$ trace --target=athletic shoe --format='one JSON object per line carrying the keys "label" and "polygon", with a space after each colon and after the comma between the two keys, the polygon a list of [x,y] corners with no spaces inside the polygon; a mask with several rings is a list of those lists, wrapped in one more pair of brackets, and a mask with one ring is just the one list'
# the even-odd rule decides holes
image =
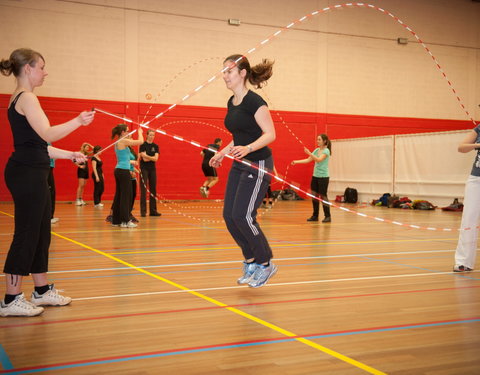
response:
{"label": "athletic shoe", "polygon": [[82,198],[81,201],[82,205],[87,205],[87,204]]}
{"label": "athletic shoe", "polygon": [[158,217],[161,216],[161,213],[157,212],[152,212],[154,213],[150,213],[149,217],[150,216]]}
{"label": "athletic shoe", "polygon": [[135,222],[130,221],[128,222],[122,222],[120,225],[120,227],[125,228],[133,228],[137,227],[137,224],[133,223]]}
{"label": "athletic shoe", "polygon": [[331,221],[331,217],[325,217],[322,221],[322,223],[330,223]]}
{"label": "athletic shoe", "polygon": [[254,262],[250,263],[246,263],[244,260],[243,265],[243,274],[237,281],[238,285],[248,284],[248,283],[252,277],[258,265]]}
{"label": "athletic shoe", "polygon": [[54,218],[56,217],[52,218],[51,219],[51,224],[54,224],[58,222],[59,220],[59,218]]}
{"label": "athletic shoe", "polygon": [[274,264],[270,262],[270,266],[258,265],[257,266],[254,273],[252,277],[248,283],[249,286],[253,288],[257,288],[262,286],[266,284],[269,279],[277,272],[277,268]]}
{"label": "athletic shoe", "polygon": [[131,215],[130,217],[130,221],[134,223],[139,223],[139,221],[135,216]]}
{"label": "athletic shoe", "polygon": [[36,316],[40,314],[44,311],[44,307],[38,307],[33,304],[25,299],[24,293],[20,293],[22,294],[16,296],[14,300],[10,304],[5,304],[4,301],[0,301],[0,316],[6,317],[7,316]]}
{"label": "athletic shoe", "polygon": [[76,204],[74,205],[78,206],[82,206],[83,204],[81,199],[77,199],[76,202]]}
{"label": "athletic shoe", "polygon": [[200,189],[200,194],[203,196],[201,197],[207,198],[208,196],[208,191],[205,186],[201,186]]}
{"label": "athletic shoe", "polygon": [[100,203],[96,204],[93,206],[96,208],[100,208],[104,207],[104,204]]}
{"label": "athletic shoe", "polygon": [[453,268],[453,272],[468,272],[473,271],[473,269],[462,265],[458,266],[457,265]]}
{"label": "athletic shoe", "polygon": [[309,222],[314,222],[318,221],[318,217],[314,216],[312,216],[306,220]]}
{"label": "athletic shoe", "polygon": [[31,302],[36,306],[42,306],[40,305],[47,306],[45,305],[52,306],[62,306],[67,305],[71,303],[71,297],[65,297],[59,294],[57,289],[54,288],[54,284],[49,284],[49,290],[45,293],[40,295],[37,291],[32,292],[31,298]]}

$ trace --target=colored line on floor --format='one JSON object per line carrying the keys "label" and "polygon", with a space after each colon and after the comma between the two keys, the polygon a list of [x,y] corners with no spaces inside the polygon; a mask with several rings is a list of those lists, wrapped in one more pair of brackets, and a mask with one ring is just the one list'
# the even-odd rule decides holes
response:
{"label": "colored line on floor", "polygon": [[[480,288],[480,285],[476,286],[456,287],[431,289],[388,292],[363,294],[321,297],[286,300],[251,303],[229,305],[226,307],[244,307],[281,304],[322,301],[327,300],[333,300],[355,298],[363,298],[384,296],[391,295],[400,295],[416,293],[426,293],[447,291]],[[33,322],[27,323],[0,325],[0,328],[15,328],[27,326],[34,326],[54,324],[74,323],[99,320],[123,318],[144,316],[148,316],[164,314],[178,313],[220,309],[225,308],[220,306],[210,306],[204,307],[183,309],[167,310],[139,313],[134,313],[92,317],[60,320]]]}
{"label": "colored line on floor", "polygon": [[399,330],[436,327],[450,325],[476,323],[480,322],[480,317],[475,317],[459,320],[451,320],[389,326],[375,327],[370,328],[320,333],[313,334],[301,337],[297,336],[286,338],[277,338],[228,343],[186,348],[168,350],[130,355],[118,356],[64,363],[5,370],[0,372],[0,374],[13,374],[17,375],[75,368],[98,365],[118,363],[133,360],[149,359],[162,357],[211,351],[272,344],[290,342],[301,339],[316,339],[363,334],[398,331]]}
{"label": "colored line on floor", "polygon": [[288,337],[294,338],[295,340],[322,352],[346,363],[372,374],[379,375],[384,373],[374,368],[349,357],[318,344],[302,337],[296,337],[296,334],[266,321],[245,312],[234,307],[229,307],[225,304],[215,299],[190,289],[180,284],[174,282],[170,280],[154,274],[141,268],[87,245],[53,232],[54,235],[58,237],[113,260],[147,275],[174,287],[185,291],[191,294],[215,305],[223,307],[227,310],[282,334]]}

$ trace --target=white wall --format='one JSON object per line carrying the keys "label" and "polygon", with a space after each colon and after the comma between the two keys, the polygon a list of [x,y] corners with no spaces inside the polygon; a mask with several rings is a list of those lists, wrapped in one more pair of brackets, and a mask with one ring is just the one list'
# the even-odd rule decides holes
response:
{"label": "white wall", "polygon": [[[0,0],[0,54],[4,59],[16,47],[27,46],[42,52],[47,60],[48,80],[37,94],[47,96],[145,102],[147,92],[164,104],[176,102],[193,89],[219,71],[224,57],[233,53],[243,53],[291,22],[314,11],[343,2],[328,0],[244,0],[240,2],[228,2],[217,0],[93,0],[87,1],[21,0]],[[375,10],[363,8],[352,8],[320,14],[285,32],[249,57],[254,64],[265,56],[276,60],[274,76],[269,83],[269,94],[276,109],[283,110],[388,116],[453,119],[467,119],[466,115],[430,57],[409,32],[391,18]],[[437,58],[472,116],[479,118],[480,67],[479,58],[480,36],[480,4],[467,0],[372,0],[368,2],[392,12],[419,34]],[[220,79],[197,94],[185,104],[223,107],[229,94]],[[12,79],[1,78],[0,93],[10,93],[14,84]],[[228,26],[227,18],[239,18],[242,23],[240,27]],[[408,37],[411,42],[405,46],[396,44],[397,37]]]}

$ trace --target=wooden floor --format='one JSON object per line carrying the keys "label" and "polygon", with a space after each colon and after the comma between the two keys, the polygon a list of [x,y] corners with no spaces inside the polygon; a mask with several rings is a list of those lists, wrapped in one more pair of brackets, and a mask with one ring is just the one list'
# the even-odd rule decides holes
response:
{"label": "wooden floor", "polygon": [[[104,221],[108,209],[95,209],[92,204],[82,207],[64,203],[56,204],[59,223],[53,226],[50,279],[74,300],[69,307],[48,307],[41,316],[32,318],[0,318],[0,345],[1,373],[98,374],[383,374],[480,374],[480,273],[455,274],[451,271],[458,232],[409,228],[333,209],[333,221],[329,224],[305,222],[312,212],[310,201],[277,202],[272,210],[261,210],[260,221],[273,249],[279,271],[265,287],[255,289],[235,284],[241,269],[241,253],[221,222],[221,202],[203,200],[160,204],[162,217],[143,217],[137,229],[113,228]],[[404,223],[440,228],[459,228],[460,214],[440,211],[416,211],[347,205],[359,212]],[[0,260],[3,264],[13,231],[13,205],[4,202],[0,207]],[[31,280],[27,277],[24,290],[28,296],[32,289]]]}

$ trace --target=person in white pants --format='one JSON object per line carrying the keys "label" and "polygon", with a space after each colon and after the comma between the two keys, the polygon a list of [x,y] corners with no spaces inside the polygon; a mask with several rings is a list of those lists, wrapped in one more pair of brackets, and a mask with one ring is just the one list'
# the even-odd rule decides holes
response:
{"label": "person in white pants", "polygon": [[475,263],[477,249],[478,229],[480,221],[480,123],[465,137],[458,147],[458,152],[466,153],[476,149],[476,154],[471,173],[467,180],[465,189],[463,215],[462,214],[461,229],[455,255],[455,261],[454,272],[462,272],[473,271]]}

